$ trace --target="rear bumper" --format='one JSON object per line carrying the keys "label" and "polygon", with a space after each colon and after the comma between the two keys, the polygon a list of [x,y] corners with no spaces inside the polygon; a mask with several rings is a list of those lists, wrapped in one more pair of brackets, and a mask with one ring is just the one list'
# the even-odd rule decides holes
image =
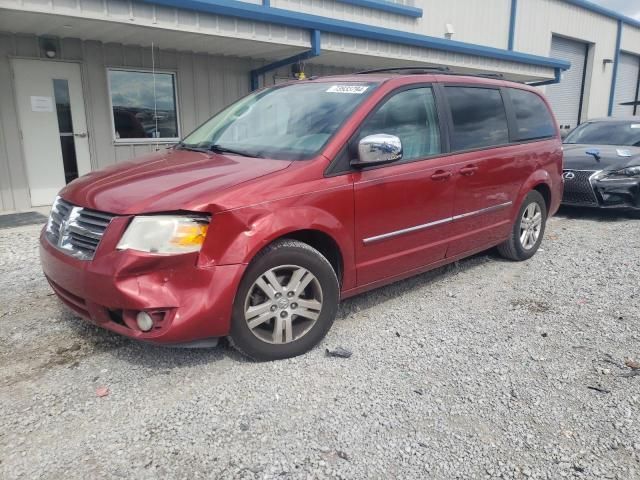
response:
{"label": "rear bumper", "polygon": [[[235,293],[245,267],[244,265],[232,265],[205,267],[197,266],[198,254],[170,256],[161,256],[129,251],[113,251],[97,255],[92,261],[78,260],[55,249],[42,234],[40,240],[40,255],[43,272],[60,300],[75,312],[96,325],[126,336],[150,342],[166,344],[183,344],[228,334]],[[135,322],[135,317],[139,311],[147,311],[154,319],[154,327],[148,332],[140,331]]]}

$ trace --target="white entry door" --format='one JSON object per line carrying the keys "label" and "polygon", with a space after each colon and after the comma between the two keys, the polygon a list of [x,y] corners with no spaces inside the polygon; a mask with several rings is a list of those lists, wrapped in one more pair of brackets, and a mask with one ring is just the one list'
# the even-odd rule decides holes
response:
{"label": "white entry door", "polygon": [[61,188],[74,179],[89,172],[91,168],[80,68],[80,64],[51,61],[14,59],[12,63],[14,74],[16,100],[32,206],[50,205]]}

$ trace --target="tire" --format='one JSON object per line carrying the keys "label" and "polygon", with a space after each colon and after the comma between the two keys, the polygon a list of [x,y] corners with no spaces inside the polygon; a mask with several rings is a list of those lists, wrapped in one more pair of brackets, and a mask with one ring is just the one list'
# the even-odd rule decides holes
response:
{"label": "tire", "polygon": [[234,302],[229,339],[231,344],[243,354],[255,360],[266,361],[295,357],[307,352],[322,340],[332,325],[338,309],[340,288],[336,273],[327,259],[318,251],[307,244],[291,239],[275,241],[258,253],[247,269],[240,284]]}
{"label": "tire", "polygon": [[[498,246],[498,251],[504,258],[516,261],[523,261],[532,257],[538,249],[542,241],[546,225],[547,215],[546,205],[543,196],[537,191],[533,190],[527,194],[520,208],[508,239]],[[532,237],[526,237],[523,244],[522,236],[526,228],[523,223],[533,211],[540,214],[539,224],[536,237],[535,235],[536,229],[532,227],[532,233],[535,237],[535,242]]]}

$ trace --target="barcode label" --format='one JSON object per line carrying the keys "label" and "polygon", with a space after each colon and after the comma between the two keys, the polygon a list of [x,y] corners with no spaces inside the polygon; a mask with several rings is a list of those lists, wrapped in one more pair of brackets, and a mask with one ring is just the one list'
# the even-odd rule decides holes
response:
{"label": "barcode label", "polygon": [[326,90],[326,92],[335,93],[360,94],[364,93],[369,87],[368,86],[348,85],[334,85]]}

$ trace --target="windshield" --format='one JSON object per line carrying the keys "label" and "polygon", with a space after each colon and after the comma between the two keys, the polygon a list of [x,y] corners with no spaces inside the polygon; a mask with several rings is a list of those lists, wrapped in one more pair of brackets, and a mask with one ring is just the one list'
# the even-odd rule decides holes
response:
{"label": "windshield", "polygon": [[629,121],[613,121],[591,122],[583,124],[577,128],[566,137],[564,143],[569,144],[592,144],[605,145],[628,146],[636,146],[640,147],[640,118],[637,122]]}
{"label": "windshield", "polygon": [[240,154],[250,156],[294,160],[310,158],[317,154],[355,109],[375,87],[374,83],[316,82],[305,82],[270,88],[249,95],[214,116],[180,142],[180,148],[210,149],[214,151]]}

